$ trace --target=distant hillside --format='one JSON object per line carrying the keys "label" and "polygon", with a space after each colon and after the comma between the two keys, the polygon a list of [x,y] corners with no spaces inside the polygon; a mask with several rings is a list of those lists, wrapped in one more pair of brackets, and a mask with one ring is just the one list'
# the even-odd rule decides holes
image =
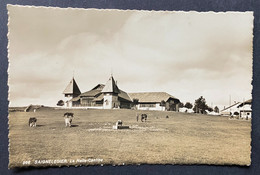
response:
{"label": "distant hillside", "polygon": [[30,106],[20,107],[9,107],[9,112],[34,112],[34,110],[38,111],[42,111],[47,110],[54,109],[53,107],[49,107],[42,105],[28,105]]}

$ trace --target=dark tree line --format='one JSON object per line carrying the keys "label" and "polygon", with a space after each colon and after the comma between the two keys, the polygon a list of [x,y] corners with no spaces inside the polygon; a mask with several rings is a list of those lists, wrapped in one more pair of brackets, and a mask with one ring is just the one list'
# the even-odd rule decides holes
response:
{"label": "dark tree line", "polygon": [[186,102],[184,106],[184,103],[180,102],[179,105],[180,108],[186,107],[185,108],[191,109],[193,106],[190,102]]}
{"label": "dark tree line", "polygon": [[193,111],[196,113],[206,114],[207,113],[206,110],[208,110],[210,112],[215,111],[213,112],[219,113],[219,109],[216,105],[214,108],[213,110],[213,108],[208,106],[206,103],[206,101],[204,97],[202,96],[200,97],[196,100],[195,101]]}
{"label": "dark tree line", "polygon": [[189,102],[185,102],[187,103],[183,106],[189,109],[192,109],[193,105]]}
{"label": "dark tree line", "polygon": [[63,100],[59,100],[57,104],[57,106],[64,106],[64,101]]}

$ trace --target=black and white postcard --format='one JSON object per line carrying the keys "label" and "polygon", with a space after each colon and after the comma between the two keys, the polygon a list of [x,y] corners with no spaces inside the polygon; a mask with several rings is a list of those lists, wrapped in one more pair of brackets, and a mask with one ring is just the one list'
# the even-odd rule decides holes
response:
{"label": "black and white postcard", "polygon": [[83,9],[8,5],[8,49],[9,67],[8,71],[9,99],[9,168],[26,167],[105,165],[152,164],[196,164],[237,165],[250,166],[251,156],[252,77],[253,12],[217,12],[121,10],[109,9]]}

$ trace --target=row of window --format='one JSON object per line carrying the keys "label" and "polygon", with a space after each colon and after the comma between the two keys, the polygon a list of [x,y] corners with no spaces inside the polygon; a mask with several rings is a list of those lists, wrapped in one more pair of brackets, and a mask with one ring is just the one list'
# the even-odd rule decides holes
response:
{"label": "row of window", "polygon": [[156,104],[140,104],[140,107],[156,107]]}

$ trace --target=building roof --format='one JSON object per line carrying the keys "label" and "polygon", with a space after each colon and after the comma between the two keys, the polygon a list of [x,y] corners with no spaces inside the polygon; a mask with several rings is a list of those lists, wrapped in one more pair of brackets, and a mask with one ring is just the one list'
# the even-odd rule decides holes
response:
{"label": "building roof", "polygon": [[93,90],[92,90],[85,92],[80,95],[80,97],[84,97],[82,96],[87,97],[94,97],[101,93],[101,90],[95,89]]}
{"label": "building roof", "polygon": [[142,103],[160,103],[163,99],[165,102],[170,98],[174,98],[172,99],[180,100],[171,95],[165,92],[142,92],[140,93],[127,93],[130,95],[131,99],[136,99],[140,100],[137,102]]}
{"label": "building roof", "polygon": [[[101,91],[102,91],[102,87],[103,89],[105,85],[101,84],[99,84],[93,88],[89,91],[85,92],[81,94],[77,97],[73,98],[72,101],[77,101],[81,98],[79,97],[94,97],[93,101],[99,101],[103,100],[103,96],[104,96]],[[127,93],[122,90],[118,89],[119,90],[118,97],[123,99],[124,100],[129,101],[131,102],[132,100]]]}
{"label": "building roof", "polygon": [[120,94],[119,92],[118,97],[128,101],[132,102],[132,100],[128,94],[127,92],[126,94],[126,92],[119,89],[120,90]]}
{"label": "building roof", "polygon": [[104,96],[102,93],[100,95],[93,99],[93,101],[102,101]]}
{"label": "building roof", "polygon": [[236,107],[239,107],[237,108],[242,107],[247,104],[252,104],[252,99],[250,99],[246,101],[241,103],[241,104]]}
{"label": "building roof", "polygon": [[[119,89],[120,93],[119,92],[118,97],[122,99],[127,101],[132,102],[132,100],[127,93]],[[92,101],[99,101],[103,100],[104,94],[101,94]]]}
{"label": "building roof", "polygon": [[233,107],[237,107],[240,103],[241,102],[237,102],[221,110],[221,112],[225,111]]}
{"label": "building roof", "polygon": [[102,90],[103,89],[105,85],[103,84],[99,84],[92,89],[90,90]]}
{"label": "building roof", "polygon": [[73,102],[80,100],[80,96],[78,96],[73,98],[69,101],[75,101]]}
{"label": "building roof", "polygon": [[80,95],[81,93],[81,92],[74,78],[74,76],[67,86],[63,92],[63,94],[64,94],[73,95],[71,94],[76,95]]}
{"label": "building roof", "polygon": [[81,97],[85,96],[83,97],[97,97],[101,92],[105,85],[101,84],[96,85],[95,87],[88,91],[81,94],[80,95]]}
{"label": "building roof", "polygon": [[115,80],[114,79],[112,75],[109,79],[101,92],[104,93],[120,93],[120,91],[116,84]]}

